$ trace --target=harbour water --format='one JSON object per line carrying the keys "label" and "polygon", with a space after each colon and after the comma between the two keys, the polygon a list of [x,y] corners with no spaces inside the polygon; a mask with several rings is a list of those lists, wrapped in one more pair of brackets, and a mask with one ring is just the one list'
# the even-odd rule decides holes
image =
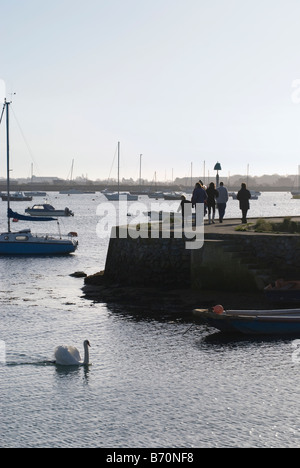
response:
{"label": "harbour water", "polygon": [[[76,195],[70,196],[51,194],[48,201],[58,208],[67,206],[75,213],[75,217],[61,220],[62,232],[77,231],[79,236],[79,248],[74,256],[51,258],[0,258],[0,343],[5,343],[6,353],[0,364],[0,447],[109,447],[130,448],[155,447],[174,448],[211,447],[300,447],[300,412],[298,404],[300,365],[293,357],[292,339],[277,339],[227,338],[204,326],[195,326],[185,333],[190,325],[180,318],[173,318],[162,310],[159,317],[149,314],[147,310],[133,312],[131,308],[90,302],[82,297],[82,279],[68,276],[73,272],[83,270],[89,275],[104,268],[108,239],[100,239],[96,234],[98,218],[96,214],[97,207],[104,199],[102,195]],[[263,193],[259,199],[252,201],[249,216],[280,216],[300,214],[300,200],[292,200],[290,193]],[[72,344],[81,350],[84,339],[89,339],[92,365],[88,368],[62,369],[51,363],[54,349],[59,344]],[[238,201],[229,200],[226,217],[239,217]],[[5,203],[0,202],[1,231],[5,229]],[[32,230],[43,232],[50,228],[41,223],[34,224]],[[23,213],[29,202],[13,205],[15,209]],[[29,226],[20,222],[12,228],[21,229]],[[55,224],[51,223],[51,230],[55,231]]]}

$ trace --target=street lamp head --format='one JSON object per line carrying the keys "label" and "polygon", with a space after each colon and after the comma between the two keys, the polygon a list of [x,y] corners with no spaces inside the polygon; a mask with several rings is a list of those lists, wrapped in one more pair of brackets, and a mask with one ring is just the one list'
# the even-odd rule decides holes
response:
{"label": "street lamp head", "polygon": [[218,162],[217,162],[214,167],[214,170],[218,170],[216,171],[221,170],[221,164]]}

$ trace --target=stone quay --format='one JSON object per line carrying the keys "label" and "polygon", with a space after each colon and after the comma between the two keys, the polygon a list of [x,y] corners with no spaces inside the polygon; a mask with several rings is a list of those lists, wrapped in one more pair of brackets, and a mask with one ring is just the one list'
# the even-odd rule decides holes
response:
{"label": "stone quay", "polygon": [[[126,235],[127,226],[116,228],[110,239],[106,261],[105,270],[86,278],[83,290],[87,298],[109,302],[130,302],[134,297],[134,301],[143,305],[154,303],[162,307],[167,304],[174,308],[192,308],[222,302],[228,307],[249,308],[268,307],[263,292],[265,286],[279,278],[299,280],[300,250],[300,237],[298,233],[276,232],[258,232],[246,230],[237,230],[241,225],[240,219],[224,219],[223,223],[204,224],[204,242],[200,249],[186,249],[186,238],[173,231],[166,239],[162,229],[160,237]],[[269,222],[282,222],[285,218],[263,218]],[[255,224],[257,219],[249,218],[248,223]],[[293,221],[300,222],[300,218],[294,217]]]}

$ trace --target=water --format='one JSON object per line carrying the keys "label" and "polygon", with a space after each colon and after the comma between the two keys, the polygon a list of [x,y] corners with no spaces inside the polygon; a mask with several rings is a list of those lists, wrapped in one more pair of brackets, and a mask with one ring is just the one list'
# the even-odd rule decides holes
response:
{"label": "water", "polygon": [[[125,307],[90,302],[81,297],[82,280],[68,275],[81,269],[90,275],[104,267],[108,240],[96,237],[96,208],[102,199],[100,195],[79,195],[75,196],[51,195],[50,201],[58,208],[67,206],[75,212],[75,217],[63,220],[62,231],[77,230],[81,246],[75,255],[62,258],[0,258],[0,339],[6,344],[6,362],[0,363],[0,447],[183,447],[300,447],[299,407],[298,402],[300,365],[292,361],[292,339],[271,340],[243,338],[229,339],[204,326],[195,326],[185,333],[190,325],[182,320],[165,317],[154,318],[150,315],[134,314]],[[300,200],[291,200],[291,194],[264,193],[259,200],[251,202],[250,216],[300,214]],[[88,368],[60,369],[51,363],[55,346],[65,343],[75,345],[82,351],[82,342],[89,338],[92,365]],[[230,200],[226,216],[240,216],[237,202]],[[19,203],[14,207],[22,212],[28,204]],[[46,226],[39,223],[33,230],[46,231]],[[1,220],[5,212],[5,204],[0,202]],[[18,223],[17,228],[25,228],[27,223]]]}

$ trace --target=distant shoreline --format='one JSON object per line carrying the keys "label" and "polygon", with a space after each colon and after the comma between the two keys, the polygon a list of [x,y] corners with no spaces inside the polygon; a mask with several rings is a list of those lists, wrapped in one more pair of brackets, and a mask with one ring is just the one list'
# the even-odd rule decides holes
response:
{"label": "distant shoreline", "polygon": [[[63,190],[74,189],[86,192],[100,192],[105,189],[113,191],[117,190],[117,184],[109,185],[102,183],[92,182],[85,184],[64,182],[66,183],[33,183],[35,184],[27,183],[17,183],[11,180],[10,191],[35,191],[58,192]],[[156,186],[150,185],[142,185],[144,186],[134,185],[120,184],[120,191],[136,191],[138,190],[148,192],[146,191],[153,192],[159,191],[170,192],[176,191],[177,192],[191,192],[191,187],[175,185],[165,185],[161,184]],[[286,192],[297,191],[296,187],[278,186],[277,185],[271,186],[261,186],[253,185],[248,184],[249,189],[265,192]],[[0,191],[6,192],[6,181],[0,181]],[[227,187],[229,191],[237,191],[240,189],[240,185],[236,186],[235,185]]]}

